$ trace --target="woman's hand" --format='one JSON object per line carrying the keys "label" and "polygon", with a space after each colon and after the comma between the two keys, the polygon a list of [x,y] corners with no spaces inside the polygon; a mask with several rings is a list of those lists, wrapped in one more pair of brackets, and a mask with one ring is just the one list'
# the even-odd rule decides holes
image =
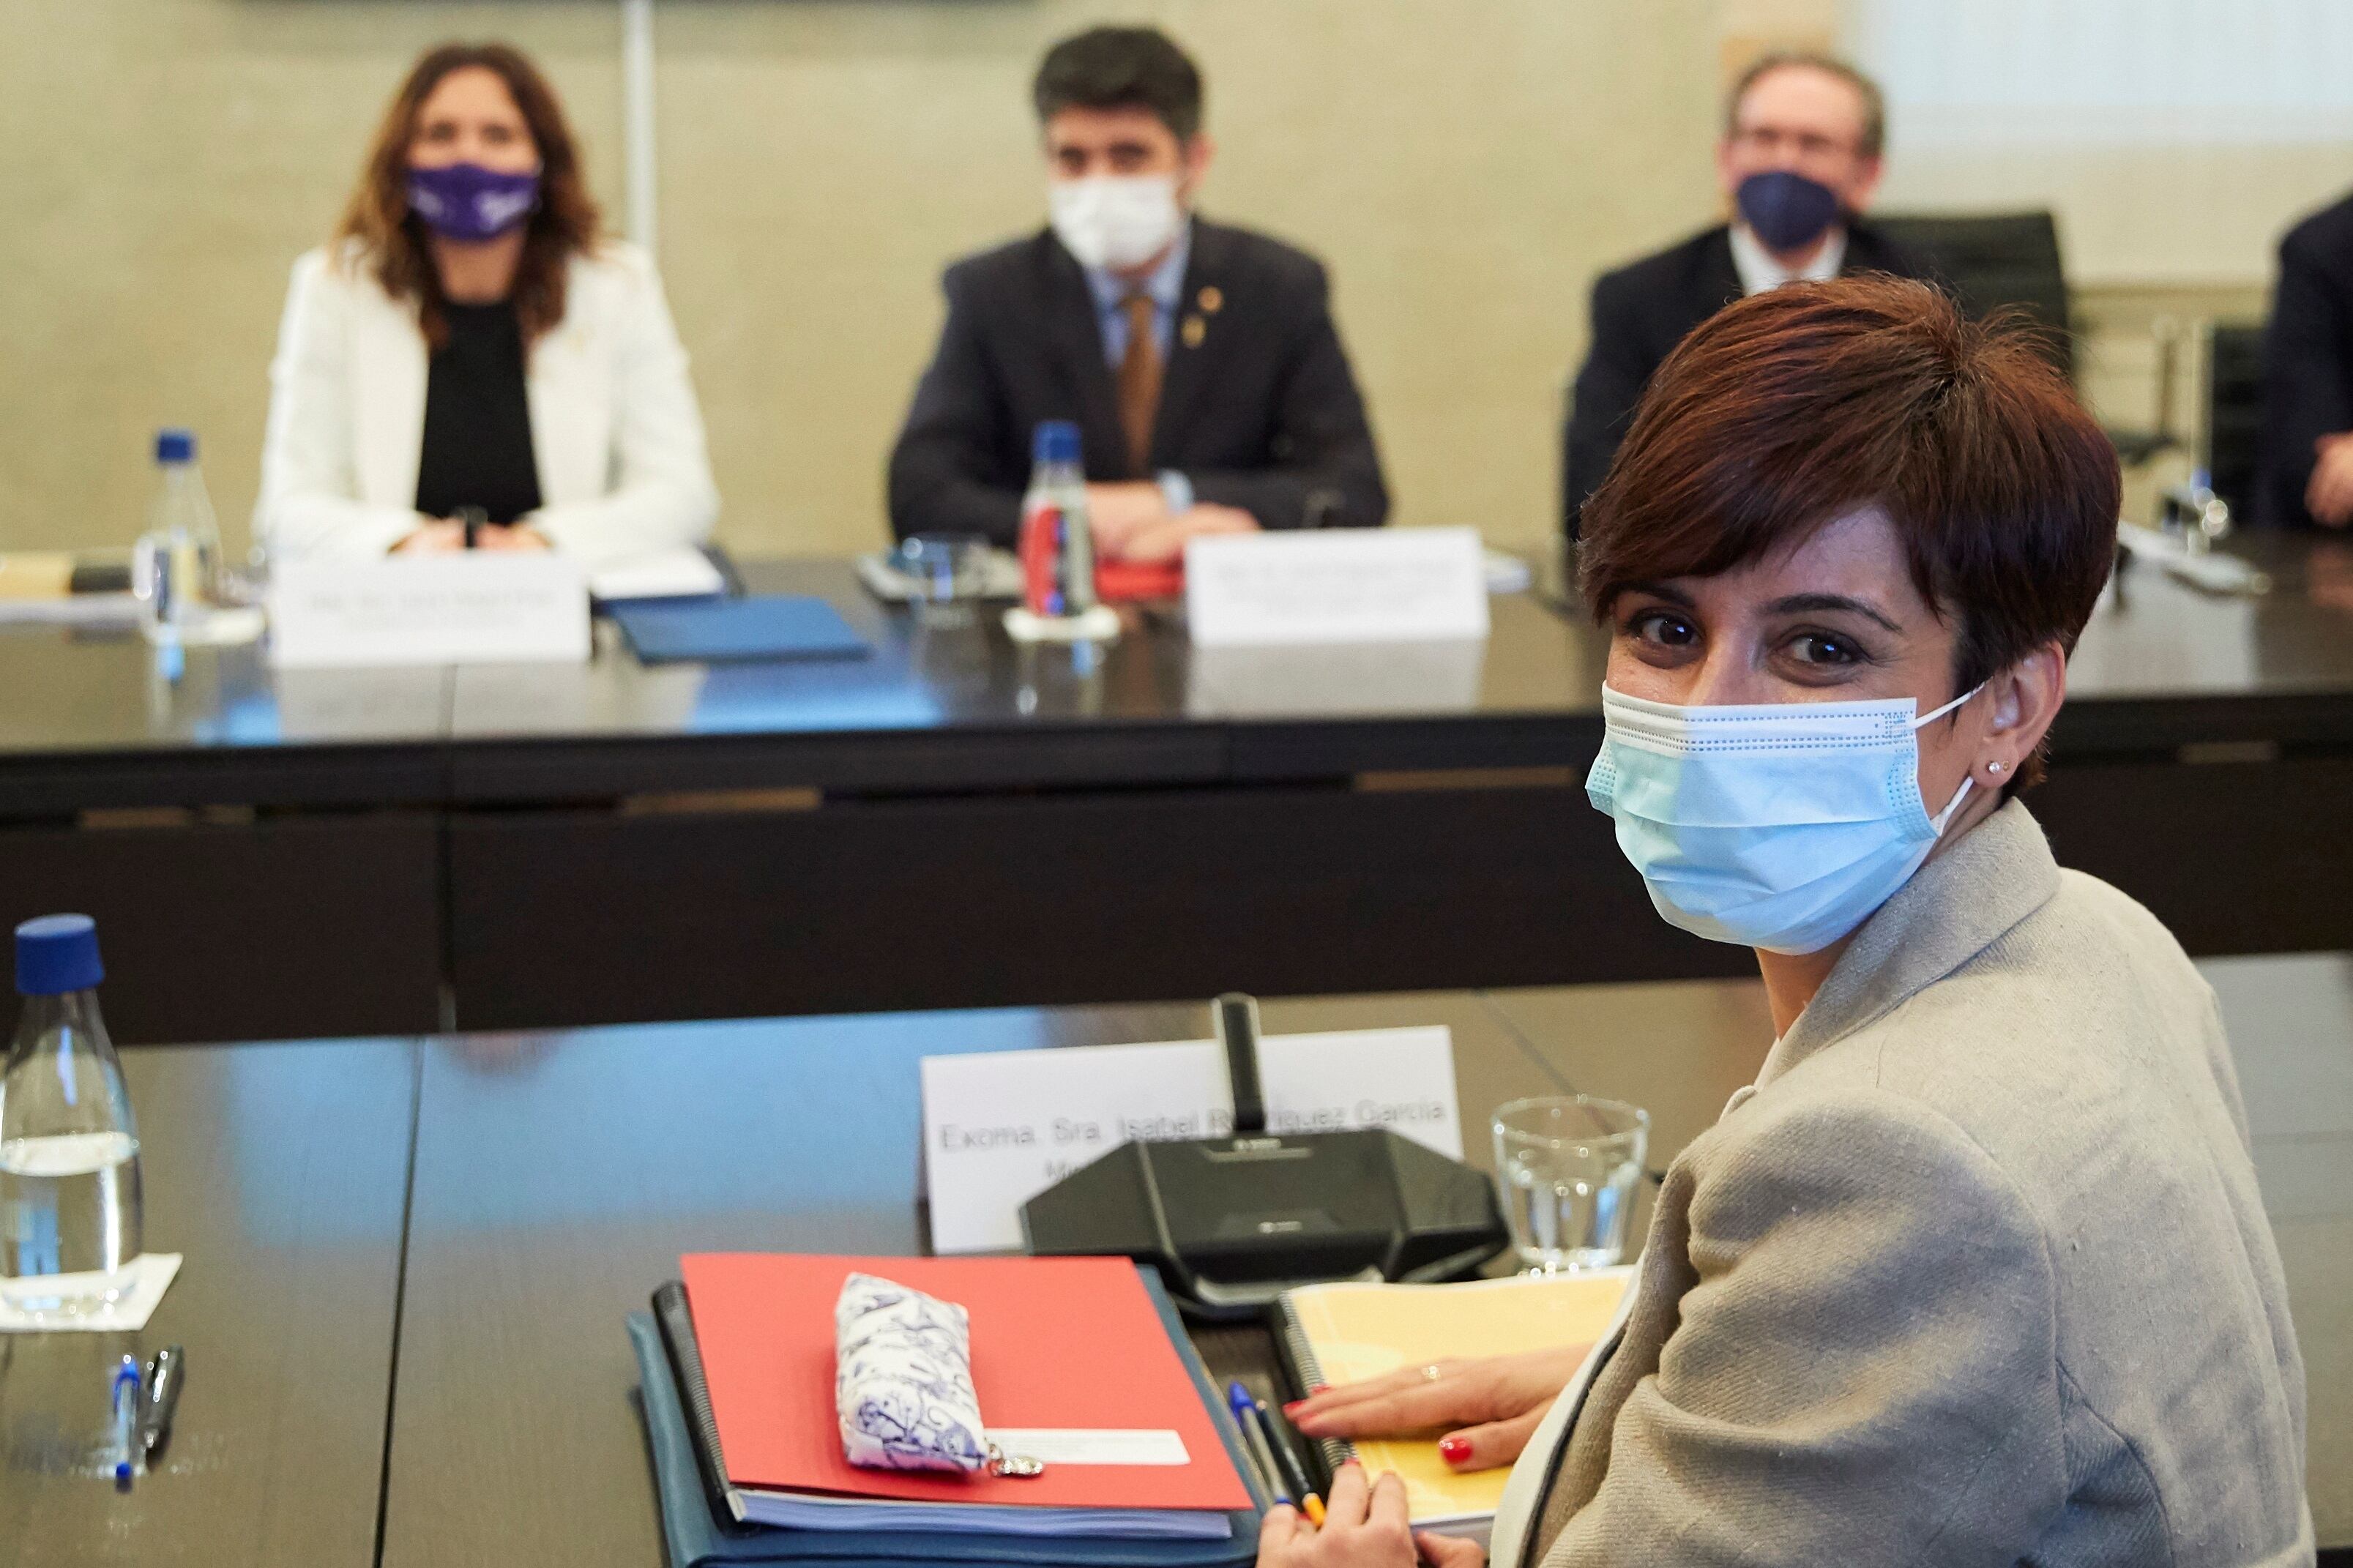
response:
{"label": "woman's hand", "polygon": [[1350,1438],[1443,1432],[1439,1451],[1448,1465],[1463,1471],[1497,1468],[1514,1462],[1552,1404],[1582,1363],[1590,1346],[1574,1346],[1484,1358],[1441,1361],[1322,1391],[1284,1408],[1295,1429],[1312,1438]]}
{"label": "woman's hand", "polygon": [[1423,1563],[1433,1568],[1481,1568],[1486,1552],[1475,1542],[1410,1531],[1405,1485],[1396,1474],[1385,1474],[1368,1488],[1362,1467],[1351,1461],[1335,1474],[1324,1522],[1319,1529],[1288,1504],[1274,1508],[1264,1517],[1257,1568],[1415,1568]]}

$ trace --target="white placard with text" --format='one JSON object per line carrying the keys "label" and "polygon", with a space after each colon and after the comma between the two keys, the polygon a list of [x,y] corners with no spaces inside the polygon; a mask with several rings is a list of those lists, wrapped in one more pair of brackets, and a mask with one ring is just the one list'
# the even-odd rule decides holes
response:
{"label": "white placard with text", "polygon": [[591,654],[590,613],[586,579],[576,564],[556,554],[468,552],[386,558],[381,562],[287,563],[273,568],[269,602],[271,662],[283,667],[305,668],[522,662],[586,662]]}
{"label": "white placard with text", "polygon": [[[942,1254],[1020,1247],[1019,1205],[1051,1184],[1130,1139],[1181,1140],[1229,1134],[1233,1104],[1222,1051],[1213,1040],[930,1057],[921,1061],[923,1121],[923,1155],[934,1249]],[[1450,1029],[1435,1026],[1265,1037],[1260,1042],[1261,1076],[1270,1130],[1291,1134],[1384,1126],[1453,1159],[1462,1154]]]}
{"label": "white placard with text", "polygon": [[1351,529],[1198,536],[1186,545],[1186,593],[1190,637],[1199,647],[1477,639],[1489,634],[1488,601],[1483,552],[1476,529]]}

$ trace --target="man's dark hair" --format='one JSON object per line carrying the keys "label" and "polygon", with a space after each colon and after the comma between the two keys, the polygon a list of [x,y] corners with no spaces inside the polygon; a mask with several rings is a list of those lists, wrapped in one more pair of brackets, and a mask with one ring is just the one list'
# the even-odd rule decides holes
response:
{"label": "man's dark hair", "polygon": [[1864,158],[1881,157],[1885,141],[1886,112],[1883,94],[1876,83],[1852,66],[1831,56],[1813,51],[1780,50],[1766,54],[1746,67],[1726,97],[1725,111],[1725,135],[1737,133],[1740,105],[1751,88],[1767,74],[1785,68],[1810,69],[1831,76],[1851,87],[1859,100],[1862,125],[1858,151]]}
{"label": "man's dark hair", "polygon": [[1140,108],[1154,112],[1181,142],[1188,142],[1201,130],[1204,89],[1193,60],[1169,37],[1155,28],[1142,26],[1100,26],[1076,35],[1052,46],[1041,63],[1033,84],[1033,100],[1041,124],[1065,109]]}
{"label": "man's dark hair", "polygon": [[[1973,321],[1943,292],[1926,284],[1867,273],[1824,283],[1795,283],[1732,303],[1687,335],[1650,382],[1607,479],[1584,508],[1579,585],[1598,619],[1633,584],[1719,574],[1799,543],[1826,523],[1870,506],[1891,523],[1920,595],[1956,632],[1955,692],[1967,691],[2048,643],[2071,652],[2114,563],[2119,504],[2119,465],[2113,447],[2020,321]],[[2037,782],[2040,757],[2023,763],[2016,784]]]}

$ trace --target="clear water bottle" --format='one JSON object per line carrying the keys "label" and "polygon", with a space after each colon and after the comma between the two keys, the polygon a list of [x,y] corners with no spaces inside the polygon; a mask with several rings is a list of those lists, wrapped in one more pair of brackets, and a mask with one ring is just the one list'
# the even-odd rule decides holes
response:
{"label": "clear water bottle", "polygon": [[1058,618],[1081,615],[1097,604],[1094,563],[1088,518],[1080,430],[1073,422],[1047,420],[1037,425],[1033,437],[1033,472],[1023,503],[1019,553],[1023,563],[1026,607],[1035,616]]}
{"label": "clear water bottle", "polygon": [[20,1310],[69,1316],[101,1310],[127,1291],[142,1243],[139,1142],[121,1068],[101,1019],[95,990],[103,974],[93,921],[86,915],[59,914],[25,921],[16,931],[16,979],[25,1005],[0,1083],[0,1296]]}
{"label": "clear water bottle", "polygon": [[196,461],[195,436],[189,430],[167,427],[157,434],[154,451],[160,477],[145,533],[139,541],[133,555],[133,588],[139,602],[142,627],[151,641],[164,644],[209,641],[215,610],[222,602],[221,546],[216,521]]}

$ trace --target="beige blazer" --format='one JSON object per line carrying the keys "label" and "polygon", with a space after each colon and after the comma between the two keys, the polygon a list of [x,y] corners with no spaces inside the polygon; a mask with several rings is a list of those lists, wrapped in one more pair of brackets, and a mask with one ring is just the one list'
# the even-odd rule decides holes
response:
{"label": "beige blazer", "polygon": [[1624,1323],[1558,1402],[1514,1474],[1493,1538],[1497,1565],[1767,1564],[2308,1565],[2316,1550],[2304,1489],[2305,1385],[2278,1257],[2258,1193],[2236,1079],[2212,993],[2153,916],[2104,882],[2058,868],[2031,816],[2013,801],[1930,863],[1870,920],[1758,1076],[1669,1169]]}
{"label": "beige blazer", "polygon": [[[526,394],[542,505],[529,521],[591,569],[629,557],[707,538],[718,510],[698,405],[657,274],[641,250],[616,241],[570,262],[565,319],[530,348]],[[416,505],[429,358],[414,304],[387,296],[355,248],[306,253],[294,266],[276,356],[255,529],[279,559],[376,558],[419,524]]]}

